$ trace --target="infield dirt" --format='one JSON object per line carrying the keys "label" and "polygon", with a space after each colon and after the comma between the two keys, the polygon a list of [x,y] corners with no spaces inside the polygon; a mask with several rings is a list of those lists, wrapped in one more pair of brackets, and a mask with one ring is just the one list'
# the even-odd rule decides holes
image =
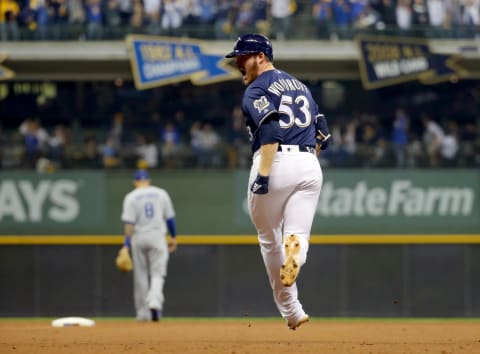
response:
{"label": "infield dirt", "polygon": [[137,323],[133,321],[97,320],[95,328],[77,327],[54,328],[50,326],[50,321],[34,320],[30,322],[25,320],[0,320],[0,353],[107,353],[185,353],[189,354],[204,353],[212,354],[221,353],[235,354],[322,353],[435,353],[443,354],[456,353],[480,353],[480,321],[400,321],[331,321],[313,320],[295,331],[290,331],[282,320],[260,320],[230,319],[223,321],[218,319],[210,320],[167,320],[157,323]]}

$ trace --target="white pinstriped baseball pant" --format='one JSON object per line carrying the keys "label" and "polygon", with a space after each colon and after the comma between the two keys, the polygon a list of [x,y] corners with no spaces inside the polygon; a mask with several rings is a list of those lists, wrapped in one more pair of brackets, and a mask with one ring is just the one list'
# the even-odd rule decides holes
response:
{"label": "white pinstriped baseball pant", "polygon": [[[294,234],[300,236],[300,264],[303,265],[306,261],[309,244],[310,233],[323,181],[323,175],[317,156],[309,152],[300,152],[294,148],[289,152],[285,151],[277,152],[272,165],[269,181],[269,192],[263,196],[252,193],[248,188],[248,206],[250,217],[257,230],[261,252],[272,289],[275,303],[283,318],[296,321],[304,317],[305,313],[299,300],[296,282],[290,287],[284,287],[280,279],[280,268],[285,259],[285,251],[283,245],[283,235]],[[253,158],[248,187],[250,187],[257,176],[260,156],[257,152]]]}

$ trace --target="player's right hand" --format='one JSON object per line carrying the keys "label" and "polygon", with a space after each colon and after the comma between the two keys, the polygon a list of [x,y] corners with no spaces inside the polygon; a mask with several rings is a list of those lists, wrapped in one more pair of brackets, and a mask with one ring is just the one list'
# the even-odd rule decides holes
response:
{"label": "player's right hand", "polygon": [[317,144],[319,144],[321,150],[325,150],[328,146],[330,142],[331,135],[328,126],[327,122],[324,115],[320,114],[316,116],[316,127],[317,131],[316,136]]}
{"label": "player's right hand", "polygon": [[258,174],[255,180],[252,184],[250,188],[251,192],[252,192],[256,194],[267,194],[268,192],[268,188],[269,176],[263,176],[259,174]]}

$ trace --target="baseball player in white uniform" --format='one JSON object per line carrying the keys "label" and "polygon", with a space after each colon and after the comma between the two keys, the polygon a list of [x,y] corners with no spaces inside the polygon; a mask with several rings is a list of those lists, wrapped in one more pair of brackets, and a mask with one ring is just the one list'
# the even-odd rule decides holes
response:
{"label": "baseball player in white uniform", "polygon": [[[149,174],[146,170],[137,170],[134,176],[134,183],[135,189],[127,194],[124,199],[121,219],[124,223],[125,239],[124,247],[128,247],[131,251],[133,262],[134,298],[136,313],[136,320],[141,321],[158,321],[162,315],[164,296],[163,292],[169,257],[169,252],[174,252],[177,246],[176,237],[175,213],[171,199],[166,190],[151,185]],[[171,237],[166,238],[167,228]]]}
{"label": "baseball player in white uniform", "polygon": [[298,298],[296,281],[300,268],[306,261],[311,229],[323,181],[322,171],[317,156],[320,150],[325,149],[329,143],[330,135],[325,117],[318,112],[318,107],[309,90],[304,84],[289,74],[274,68],[272,44],[268,38],[259,34],[246,34],[238,38],[231,53],[227,54],[226,58],[235,58],[237,67],[243,76],[243,82],[247,87],[243,95],[242,108],[248,133],[252,144],[253,160],[249,179],[248,204],[250,217],[257,230],[261,252],[273,292],[274,300],[279,311],[286,320],[289,328],[294,330],[309,320]]}

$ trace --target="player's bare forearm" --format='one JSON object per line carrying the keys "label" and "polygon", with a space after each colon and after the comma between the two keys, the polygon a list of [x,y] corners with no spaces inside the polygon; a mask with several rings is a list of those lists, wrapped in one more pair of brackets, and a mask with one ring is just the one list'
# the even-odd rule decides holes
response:
{"label": "player's bare forearm", "polygon": [[130,238],[133,234],[134,230],[134,226],[133,224],[125,223],[124,226],[124,234],[130,236]]}
{"label": "player's bare forearm", "polygon": [[263,176],[269,176],[272,164],[276,153],[278,148],[278,143],[274,143],[270,144],[266,144],[261,146],[260,151],[260,161],[258,173]]}

